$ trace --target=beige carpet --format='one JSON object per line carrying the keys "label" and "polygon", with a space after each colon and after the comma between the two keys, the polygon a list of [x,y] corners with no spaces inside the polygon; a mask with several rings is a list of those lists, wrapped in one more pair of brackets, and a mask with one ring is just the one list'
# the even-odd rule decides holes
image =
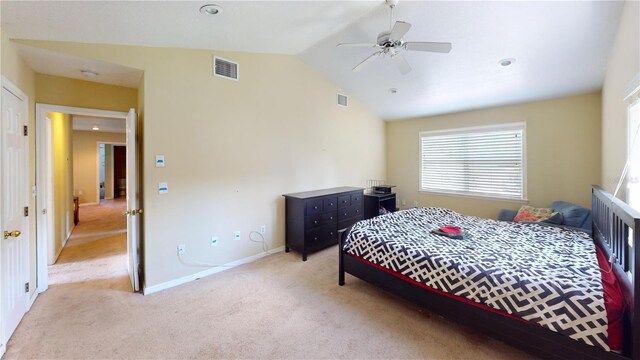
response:
{"label": "beige carpet", "polygon": [[337,246],[312,255],[303,263],[298,253],[278,253],[249,264],[213,275],[188,284],[148,296],[131,293],[126,267],[124,217],[120,215],[122,203],[81,208],[81,221],[56,264],[50,268],[50,288],[39,297],[10,340],[5,358],[121,359],[126,358],[219,358],[300,359],[304,358],[419,359],[527,359],[531,357],[506,345],[432,314],[350,276],[344,288],[337,285]]}

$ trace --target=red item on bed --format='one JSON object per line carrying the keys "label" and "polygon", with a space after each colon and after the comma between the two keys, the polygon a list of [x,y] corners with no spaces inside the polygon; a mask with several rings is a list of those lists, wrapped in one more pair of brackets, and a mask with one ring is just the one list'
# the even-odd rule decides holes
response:
{"label": "red item on bed", "polygon": [[619,282],[615,274],[611,269],[611,265],[608,261],[603,251],[596,245],[597,258],[601,272],[605,306],[607,314],[608,324],[608,338],[609,346],[612,351],[622,351],[623,345],[623,320],[625,309],[625,303]]}
{"label": "red item on bed", "polygon": [[462,229],[459,227],[451,225],[447,225],[445,226],[440,228],[439,230],[448,234],[456,235],[462,233]]}

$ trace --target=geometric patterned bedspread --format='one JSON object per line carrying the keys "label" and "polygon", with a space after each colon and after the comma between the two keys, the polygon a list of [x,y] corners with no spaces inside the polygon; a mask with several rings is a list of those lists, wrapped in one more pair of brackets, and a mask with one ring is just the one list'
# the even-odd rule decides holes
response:
{"label": "geometric patterned bedspread", "polygon": [[[461,215],[449,209],[435,208],[416,208],[396,212],[356,223],[351,230],[344,247],[347,253],[357,256],[431,287],[514,315],[593,346],[597,346],[609,351],[607,330],[608,326],[600,271],[593,242],[587,234],[582,232],[534,224],[504,222]],[[460,226],[469,236],[463,240],[451,239],[430,232],[445,225]]]}

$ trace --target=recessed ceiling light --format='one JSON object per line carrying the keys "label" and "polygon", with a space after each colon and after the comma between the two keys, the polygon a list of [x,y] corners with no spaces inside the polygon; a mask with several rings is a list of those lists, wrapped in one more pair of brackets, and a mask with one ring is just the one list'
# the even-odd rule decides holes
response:
{"label": "recessed ceiling light", "polygon": [[208,15],[218,15],[222,13],[223,9],[219,5],[213,4],[208,4],[201,7],[200,8],[200,13]]}
{"label": "recessed ceiling light", "polygon": [[499,61],[498,64],[503,67],[506,67],[512,65],[517,60],[514,58],[507,58]]}
{"label": "recessed ceiling light", "polygon": [[92,130],[96,131],[100,130],[98,126],[96,125],[95,124],[92,128]]}
{"label": "recessed ceiling light", "polygon": [[84,75],[86,77],[97,77],[99,74],[97,72],[89,70],[81,70],[82,75]]}
{"label": "recessed ceiling light", "polygon": [[393,94],[397,94],[399,90],[396,88],[391,88],[390,87],[389,92]]}

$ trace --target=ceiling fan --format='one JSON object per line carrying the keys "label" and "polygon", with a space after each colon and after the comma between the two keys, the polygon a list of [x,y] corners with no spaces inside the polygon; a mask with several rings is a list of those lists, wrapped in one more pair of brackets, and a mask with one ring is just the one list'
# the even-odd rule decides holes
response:
{"label": "ceiling fan", "polygon": [[353,69],[354,72],[360,71],[378,57],[389,55],[393,60],[401,74],[406,74],[411,71],[411,67],[401,53],[403,50],[412,51],[419,51],[443,53],[449,53],[452,47],[451,43],[445,42],[406,42],[401,39],[411,28],[411,24],[403,21],[397,21],[393,25],[393,11],[399,0],[384,0],[391,10],[390,19],[390,30],[381,32],[378,36],[376,44],[362,43],[341,43],[336,46],[341,47],[366,47],[377,48],[377,51],[358,64]]}

